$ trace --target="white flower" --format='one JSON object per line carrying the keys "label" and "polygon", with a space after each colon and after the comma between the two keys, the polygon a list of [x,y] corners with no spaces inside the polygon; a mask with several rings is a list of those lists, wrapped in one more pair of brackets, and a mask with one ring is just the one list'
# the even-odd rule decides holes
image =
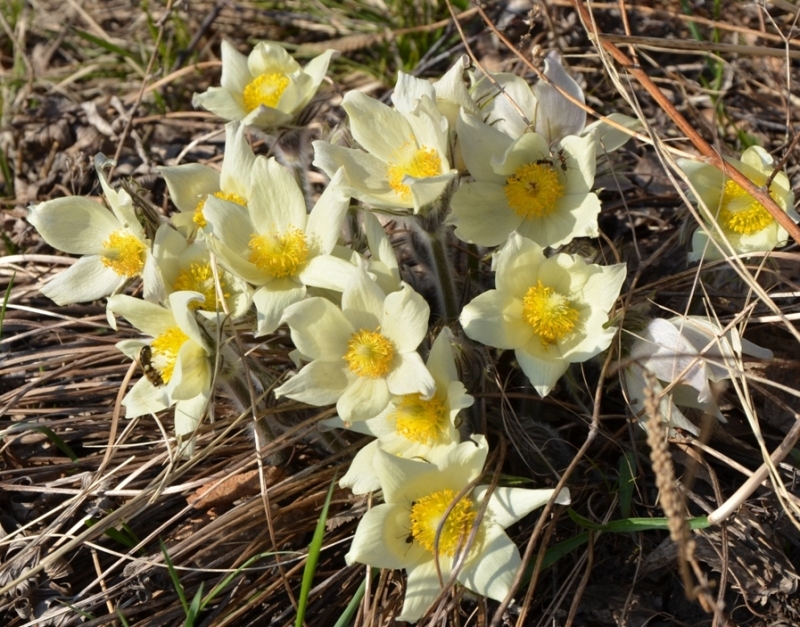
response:
{"label": "white flower", "polygon": [[246,210],[236,204],[212,196],[207,199],[204,211],[213,238],[209,238],[209,245],[229,271],[256,287],[253,298],[257,311],[257,337],[272,332],[280,325],[280,319],[286,307],[305,298],[308,285],[342,292],[355,269],[351,264],[330,254],[337,241],[349,202],[338,185],[343,175],[337,173],[309,215],[307,212],[304,197],[291,173],[273,158],[258,157],[253,168],[253,195]]}
{"label": "white flower", "polygon": [[[178,438],[193,433],[206,411],[211,394],[214,351],[207,336],[192,313],[192,304],[204,297],[197,292],[174,292],[169,296],[167,308],[125,295],[113,295],[108,302],[109,310],[126,318],[133,326],[152,339],[148,341],[140,340],[123,340],[116,346],[130,358],[139,360],[145,371],[145,376],[136,383],[123,400],[128,418],[155,413],[175,404],[175,430]],[[224,360],[226,369],[233,368],[234,361],[229,358]]]}
{"label": "white flower", "polygon": [[238,121],[265,129],[270,129],[290,123],[295,115],[311,100],[325,76],[330,60],[336,51],[328,50],[312,60],[303,69],[278,43],[264,42],[258,43],[248,57],[243,56],[228,41],[222,41],[222,66],[221,87],[210,87],[205,93],[193,95],[193,106],[202,107],[227,120]]}
{"label": "white flower", "polygon": [[206,220],[203,212],[206,198],[211,195],[246,207],[252,195],[251,171],[255,162],[255,156],[244,135],[245,125],[237,123],[230,123],[225,125],[226,133],[226,142],[221,172],[202,164],[189,164],[157,168],[165,180],[172,200],[180,212],[171,218],[173,224],[188,237],[206,226]]}
{"label": "white flower", "polygon": [[[504,530],[533,510],[547,503],[554,491],[496,487],[489,497],[485,513],[478,522],[478,512],[488,493],[489,486],[478,486],[457,502],[444,522],[444,513],[462,489],[481,474],[488,450],[485,436],[475,435],[472,439],[453,448],[438,465],[399,458],[382,451],[376,452],[374,465],[383,493],[385,503],[370,509],[359,523],[350,551],[345,557],[348,564],[356,562],[379,568],[405,569],[407,573],[406,593],[402,613],[396,620],[415,622],[427,611],[442,589],[435,562],[439,565],[442,581],[448,582],[455,561],[459,558],[477,520],[477,530],[463,565],[457,575],[457,581],[474,592],[496,600],[504,599],[521,564],[519,551]],[[569,492],[565,489],[557,496],[556,503],[569,504]],[[441,530],[436,544],[436,537],[439,526]]]}
{"label": "white flower", "polygon": [[551,148],[543,137],[535,133],[524,134],[515,141],[476,118],[462,113],[459,119],[458,136],[466,164],[475,181],[460,186],[451,200],[452,211],[447,222],[456,225],[455,234],[462,240],[484,246],[502,245],[514,231],[544,247],[564,245],[576,237],[596,237],[598,233],[597,217],[600,211],[600,200],[590,191],[594,181],[596,144],[593,135],[563,137]]}
{"label": "white flower", "polygon": [[189,243],[183,235],[171,228],[160,228],[156,235],[153,247],[153,254],[162,276],[167,294],[179,291],[189,291],[202,293],[204,301],[192,301],[190,308],[197,311],[207,319],[217,320],[225,309],[236,320],[248,312],[251,302],[251,289],[245,282],[220,267],[216,268],[220,289],[226,304],[224,309],[218,301],[218,295],[211,258],[206,241],[199,240]]}
{"label": "white flower", "polygon": [[423,89],[418,82],[406,80],[401,74],[393,99],[396,105],[394,109],[357,91],[352,91],[345,95],[342,105],[348,115],[352,136],[364,150],[349,149],[320,141],[314,141],[315,157],[314,164],[331,176],[342,166],[345,172],[345,188],[350,195],[377,208],[390,209],[412,209],[417,214],[441,195],[456,173],[450,166],[448,158],[448,123],[428,93],[419,94]]}
{"label": "white flower", "polygon": [[496,256],[496,289],[487,291],[474,299],[462,310],[460,320],[466,334],[473,340],[502,349],[513,349],[520,366],[540,395],[547,395],[570,364],[586,361],[607,348],[615,335],[616,327],[607,327],[608,313],[619,293],[627,272],[624,264],[609,266],[586,264],[582,258],[561,253],[546,259],[540,245],[513,233],[507,244]]}
{"label": "white flower", "polygon": [[[644,391],[648,384],[644,373],[649,370],[656,378],[653,391],[656,395],[661,394],[659,409],[661,416],[670,427],[684,429],[696,435],[700,432],[678,408],[677,405],[699,409],[717,416],[721,421],[726,422],[717,405],[710,383],[727,379],[741,369],[740,362],[742,353],[764,359],[772,359],[772,352],[741,338],[735,327],[724,333],[718,324],[706,317],[694,316],[677,316],[667,320],[659,318],[652,320],[633,344],[630,355],[631,365],[625,369],[624,374],[629,401],[635,414],[639,414],[644,408]],[[643,413],[638,423],[644,427],[649,416]],[[663,387],[674,383],[669,393],[663,394]]]}
{"label": "white flower", "polygon": [[[698,161],[680,159],[677,164],[686,174],[700,202],[701,213],[708,224],[707,228],[697,228],[692,239],[692,250],[689,256],[689,261],[723,259],[729,248],[721,241],[724,237],[736,255],[770,251],[775,247],[785,245],[788,238],[788,232],[774,220],[767,210],[737,183],[731,179],[726,180],[721,171],[712,165]],[[773,159],[762,147],[752,146],[743,152],[741,160],[726,158],[727,162],[740,171],[758,187],[763,187],[773,170]],[[794,197],[788,177],[784,172],[779,172],[774,178],[769,189],[770,196],[796,223],[800,218],[793,207]],[[721,236],[714,227],[714,221],[720,227]]]}
{"label": "white flower", "polygon": [[341,309],[324,298],[314,297],[287,307],[282,320],[289,325],[293,342],[300,354],[313,360],[274,392],[276,397],[284,396],[316,406],[336,403],[338,414],[345,423],[373,418],[386,408],[392,395],[418,394],[429,400],[437,386],[416,350],[427,332],[430,310],[422,297],[405,283],[400,291],[386,295],[361,267],[354,275],[343,293]]}
{"label": "white flower", "polygon": [[[354,494],[361,494],[379,489],[380,484],[373,468],[373,460],[378,450],[408,459],[419,459],[434,463],[442,459],[460,439],[456,421],[460,410],[472,405],[474,399],[466,391],[458,377],[451,346],[452,334],[446,326],[437,337],[432,346],[427,363],[428,368],[436,384],[436,391],[430,399],[426,400],[417,393],[393,398],[386,409],[374,418],[352,424],[349,428],[355,431],[375,436],[377,439],[364,447],[357,453],[347,473],[339,482],[342,487],[351,488]],[[328,426],[341,427],[346,426],[339,417],[324,422]]]}
{"label": "white flower", "polygon": [[163,285],[150,250],[150,242],[136,216],[130,195],[124,190],[116,191],[110,187],[101,169],[109,162],[99,154],[94,161],[110,211],[100,204],[81,197],[68,197],[43,202],[29,208],[28,220],[50,246],[71,254],[83,255],[76,263],[45,284],[41,291],[59,305],[96,300],[118,291],[133,278],[142,277],[144,285],[144,298],[158,302],[164,295]]}

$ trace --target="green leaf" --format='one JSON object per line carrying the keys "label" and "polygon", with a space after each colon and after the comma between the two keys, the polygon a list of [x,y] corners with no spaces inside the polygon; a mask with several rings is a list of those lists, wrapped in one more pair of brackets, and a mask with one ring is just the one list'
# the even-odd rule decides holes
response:
{"label": "green leaf", "polygon": [[172,581],[180,600],[182,606],[187,617],[189,616],[189,606],[185,594],[185,592],[167,550],[167,548],[162,539],[159,538],[160,546]]}
{"label": "green leaf", "polygon": [[[361,583],[358,589],[333,627],[347,627],[352,624],[352,619],[364,595],[368,581],[366,577]],[[376,576],[380,569],[372,568],[370,571],[370,578],[369,583]]]}
{"label": "green leaf", "polygon": [[629,451],[620,459],[619,468],[619,492],[620,508],[623,518],[630,517],[636,475],[635,471],[636,467],[636,457],[633,452]]}
{"label": "green leaf", "polygon": [[10,293],[12,288],[15,276],[15,273],[13,273],[10,280],[5,293],[2,304],[2,307],[0,307],[0,337],[2,337],[3,322],[5,317],[8,302],[10,297]]}
{"label": "green leaf", "polygon": [[111,42],[75,27],[72,28],[78,36],[88,42],[111,53],[116,54],[124,58],[130,59],[136,66],[143,70],[141,60],[133,53]]}
{"label": "green leaf", "polygon": [[298,611],[295,623],[296,627],[302,627],[308,602],[308,598],[311,588],[324,537],[326,521],[330,503],[337,478],[335,473],[328,491],[325,502],[316,527],[308,553],[308,557],[305,565],[298,604]]}
{"label": "green leaf", "polygon": [[[628,518],[614,521],[604,524],[599,524],[585,518],[570,508],[567,512],[574,522],[587,529],[599,531],[606,531],[614,533],[624,533],[645,531],[652,530],[669,530],[669,519],[665,517],[653,518]],[[703,529],[710,526],[707,517],[703,516],[694,518],[686,519],[691,529]]]}
{"label": "green leaf", "polygon": [[32,426],[29,428],[33,431],[37,431],[47,436],[59,450],[69,457],[74,462],[78,462],[78,457],[66,443],[53,431],[47,427],[41,426]]}
{"label": "green leaf", "polygon": [[183,627],[193,627],[202,608],[202,603],[203,583],[202,581],[193,599],[188,611],[186,620]]}

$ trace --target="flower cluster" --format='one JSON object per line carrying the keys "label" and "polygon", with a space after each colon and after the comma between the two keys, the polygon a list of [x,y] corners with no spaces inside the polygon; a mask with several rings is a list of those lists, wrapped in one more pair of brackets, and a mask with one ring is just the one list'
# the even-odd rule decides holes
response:
{"label": "flower cluster", "polygon": [[[31,207],[29,219],[50,246],[84,257],[41,289],[59,305],[108,297],[107,311],[112,327],[121,315],[143,335],[117,344],[124,354],[138,361],[144,374],[123,399],[128,418],[175,409],[175,433],[185,455],[191,454],[202,419],[212,413],[216,393],[234,394],[245,370],[233,334],[249,330],[257,339],[287,328],[298,370],[274,386],[274,398],[288,398],[318,407],[335,405],[337,416],[325,425],[375,436],[356,456],[340,484],[359,494],[381,490],[383,503],[370,510],[359,525],[346,561],[407,570],[406,597],[400,620],[416,621],[426,612],[451,577],[469,589],[498,601],[508,596],[521,556],[503,529],[546,502],[569,503],[569,492],[477,485],[490,447],[486,438],[473,432],[464,412],[474,401],[459,377],[453,348],[458,322],[468,338],[491,348],[515,351],[516,362],[539,395],[548,396],[571,365],[582,363],[608,349],[617,331],[610,318],[626,277],[626,265],[592,263],[563,249],[577,238],[597,238],[601,202],[593,190],[597,161],[623,144],[627,135],[604,123],[586,124],[583,93],[553,52],[545,62],[545,78],[534,86],[512,74],[482,75],[457,64],[436,83],[401,73],[388,106],[356,90],[342,98],[352,141],[346,145],[315,140],[313,163],[331,179],[312,207],[297,168],[253,152],[246,128],[258,127],[281,159],[280,138],[285,131],[312,133],[297,124],[324,78],[334,53],[330,50],[301,67],[278,43],[259,43],[247,58],[223,41],[221,86],[196,95],[193,102],[225,119],[226,147],[220,171],[197,162],[159,168],[178,212],[155,223],[138,212],[129,193],[111,188],[104,172],[107,162],[98,157],[97,170],[108,207],[84,198],[60,198]],[[736,190],[697,167],[684,165],[711,215],[755,251],[787,237]],[[401,279],[398,261],[378,215],[388,213],[424,235],[438,281],[429,299]],[[459,312],[447,254],[436,254],[450,231],[467,246],[491,248],[494,288],[478,293]],[[742,158],[758,181],[766,178],[767,158],[756,150]],[[789,210],[792,203],[784,175],[774,179],[775,199]],[[687,375],[702,404],[708,397],[706,379],[690,368]],[[617,127],[633,126],[631,118],[611,115]],[[141,280],[140,297],[122,293]],[[671,380],[659,366],[653,366],[662,381]],[[445,323],[434,335],[431,323]]]}

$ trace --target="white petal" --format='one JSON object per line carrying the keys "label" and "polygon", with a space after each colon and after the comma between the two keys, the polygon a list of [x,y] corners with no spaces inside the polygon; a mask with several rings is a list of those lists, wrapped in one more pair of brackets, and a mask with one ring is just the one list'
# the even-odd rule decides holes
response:
{"label": "white petal", "polygon": [[354,329],[359,330],[366,329],[375,332],[381,323],[384,313],[384,304],[386,297],[384,293],[368,275],[362,266],[355,274],[343,294],[342,301],[342,310]]}
{"label": "white petal", "polygon": [[279,43],[267,41],[257,43],[247,59],[248,68],[251,75],[256,76],[276,72],[291,74],[298,72],[301,68],[297,62]]}
{"label": "white petal", "polygon": [[452,331],[447,327],[443,327],[432,344],[426,364],[437,385],[437,389],[442,390],[446,390],[451,383],[458,380],[458,373],[456,367],[452,349],[453,335]]}
{"label": "white petal", "polygon": [[59,305],[64,305],[79,302],[90,302],[107,296],[122,286],[127,279],[116,274],[114,270],[103,265],[99,256],[92,255],[83,257],[67,269],[60,272],[41,288],[41,292]]}
{"label": "white petal", "polygon": [[341,189],[345,178],[344,170],[340,169],[335,174],[309,215],[306,227],[307,238],[312,242],[316,254],[330,254],[338,240],[346,214],[350,204],[350,197]]}
{"label": "white petal", "polygon": [[37,230],[43,239],[52,247],[71,254],[93,254],[101,251],[104,242],[110,234],[123,228],[118,219],[102,205],[81,197],[67,197],[44,202],[34,206],[29,211],[28,220]]}
{"label": "white petal", "polygon": [[532,328],[521,319],[522,305],[521,301],[511,299],[497,290],[490,290],[475,298],[463,309],[459,319],[468,337],[485,345],[505,349],[514,349],[525,345],[533,334]]}
{"label": "white petal", "polygon": [[503,185],[505,181],[504,177],[495,173],[491,163],[492,157],[496,155],[504,155],[513,142],[512,138],[480,120],[477,116],[471,115],[462,110],[457,126],[458,140],[460,144],[464,160],[470,173],[476,180]]}
{"label": "white petal", "polygon": [[234,252],[238,256],[243,257],[249,249],[250,238],[256,233],[255,227],[251,222],[248,211],[240,205],[209,195],[203,210],[203,214],[208,224],[208,227],[213,236]]}
{"label": "white petal", "polygon": [[430,307],[421,295],[414,291],[412,287],[404,283],[402,289],[386,296],[383,306],[383,315],[380,322],[381,333],[392,341],[399,352],[403,353],[415,351],[426,335],[430,316]]}
{"label": "white petal", "polygon": [[313,361],[273,392],[278,399],[283,396],[315,406],[325,406],[335,403],[340,397],[346,388],[348,381],[341,363]]}
{"label": "white petal", "polygon": [[305,202],[303,195],[290,171],[273,158],[267,159],[259,156],[253,168],[253,195],[248,205],[251,219],[258,233],[265,234],[275,233],[284,234],[291,229],[305,230],[307,215]]}
{"label": "white petal", "polygon": [[148,336],[155,337],[165,332],[172,327],[177,326],[171,310],[153,303],[121,294],[117,294],[108,299],[107,308],[117,314],[122,316],[135,327]]}
{"label": "white petal", "polygon": [[131,418],[144,415],[154,414],[168,408],[171,404],[164,388],[156,388],[147,379],[143,377],[134,385],[122,401],[123,406],[126,408],[125,418]]}
{"label": "white petal", "polygon": [[[599,147],[599,151],[607,153],[615,151],[629,140],[632,136],[615,128],[601,120],[598,120],[585,127],[584,134],[590,133],[594,135]],[[642,126],[641,121],[637,119],[618,113],[611,113],[607,117],[611,120],[631,130],[639,130]]]}
{"label": "white petal", "polygon": [[[578,134],[583,130],[586,119],[586,111],[566,99],[556,88],[541,80],[535,87],[535,94],[538,104],[536,123],[536,132],[545,136],[550,143],[564,136]],[[547,56],[545,62],[545,75],[558,87],[581,103],[585,102],[583,91],[580,87],[564,69],[558,51],[553,50]]]}
{"label": "white petal", "polygon": [[342,419],[347,423],[373,418],[386,408],[391,398],[390,393],[385,380],[362,377],[357,377],[346,388],[336,404],[337,410]]}
{"label": "white petal", "polygon": [[281,323],[281,319],[287,307],[302,300],[306,294],[306,287],[289,278],[277,279],[257,289],[253,295],[253,301],[257,310],[257,324],[255,338],[274,332]]}
{"label": "white petal", "polygon": [[487,183],[478,181],[460,186],[455,193],[451,201],[452,212],[447,221],[456,227],[455,234],[460,240],[483,246],[496,246],[506,242],[510,233],[517,229],[522,222],[522,218],[516,214],[509,206],[502,186],[494,183]]}
{"label": "white petal", "polygon": [[[494,523],[505,529],[525,516],[532,511],[545,505],[555,491],[551,489],[528,489],[501,487],[496,487],[492,493],[487,509],[487,514]],[[570,494],[568,489],[564,488],[559,494],[555,502],[562,505],[568,505],[570,501]],[[483,485],[476,487],[473,491],[473,497],[480,503],[488,490],[488,486]]]}
{"label": "white petal", "polygon": [[188,400],[181,400],[176,403],[175,412],[175,430],[176,436],[181,437],[194,433],[194,432],[201,421],[208,407],[209,399],[207,395],[202,394]]}
{"label": "white petal", "polygon": [[[378,441],[372,441],[366,445],[357,453],[350,466],[347,472],[342,478],[339,483],[341,487],[350,489],[355,495],[365,494],[380,489],[380,483],[376,474],[373,468],[373,461],[375,454],[378,449]],[[353,423],[359,425],[367,421]]]}
{"label": "white petal", "polygon": [[[207,91],[200,94],[194,94],[192,101],[192,106],[196,108],[203,108],[225,120],[243,120],[247,115],[240,92],[234,92],[222,87],[209,87]],[[223,67],[223,77],[225,72]]]}
{"label": "white petal", "polygon": [[173,400],[189,400],[201,394],[209,394],[212,374],[208,356],[201,346],[190,340],[184,342],[180,348],[177,356],[173,373],[168,386],[168,392]]}
{"label": "white petal", "polygon": [[377,568],[403,569],[420,559],[421,548],[406,542],[410,529],[409,510],[395,504],[381,504],[367,511],[358,525],[350,550],[345,557],[346,564],[360,563],[368,564]]}
{"label": "white petal", "polygon": [[354,139],[367,151],[382,161],[387,163],[391,161],[396,150],[414,138],[408,122],[401,113],[374,99],[358,91],[350,91],[344,97],[342,105],[348,115]]}
{"label": "white petal", "polygon": [[282,321],[290,326],[293,343],[298,350],[310,359],[321,359],[327,361],[339,360],[344,368],[343,357],[347,353],[349,339],[355,331],[338,307],[324,298],[314,297],[286,308]]}
{"label": "white petal", "polygon": [[337,50],[328,49],[307,63],[302,71],[311,79],[308,88],[308,92],[304,99],[302,104],[305,105],[316,92],[326,75],[331,60],[339,54]]}
{"label": "white petal", "polygon": [[230,42],[223,40],[221,46],[222,65],[221,86],[226,89],[238,94],[241,94],[248,83],[252,81],[253,77],[248,68],[248,59],[242,54],[238,52]]}
{"label": "white petal", "polygon": [[302,271],[298,274],[297,279],[306,285],[315,287],[343,292],[352,279],[357,270],[355,266],[346,261],[330,255],[321,255],[311,258]]}
{"label": "white petal", "polygon": [[425,366],[419,354],[412,352],[399,354],[395,359],[396,364],[387,376],[386,381],[389,390],[392,394],[401,395],[418,393],[427,399],[431,398],[436,391],[436,383]]}
{"label": "white petal", "polygon": [[203,303],[204,299],[201,293],[190,291],[179,291],[170,294],[168,300],[170,309],[174,318],[175,322],[182,332],[186,334],[190,339],[194,343],[203,349],[207,354],[211,354],[212,350],[208,343],[206,336],[201,329],[193,312],[189,306],[195,303]]}
{"label": "white petal", "polygon": [[400,71],[397,80],[391,99],[396,109],[402,113],[411,113],[415,108],[422,96],[426,96],[435,101],[436,97],[436,93],[432,84],[428,81]]}
{"label": "white petal", "polygon": [[156,168],[166,181],[170,196],[173,202],[181,212],[193,212],[206,195],[213,194],[220,190],[220,173],[209,166],[194,163],[175,166]]}
{"label": "white petal", "polygon": [[459,582],[469,589],[479,594],[498,601],[502,601],[510,591],[515,575],[521,564],[520,554],[516,546],[501,527],[497,525],[487,525],[485,538],[481,547],[481,553],[471,558],[457,576]]}
{"label": "white petal", "polygon": [[537,392],[543,397],[549,394],[559,379],[568,369],[569,363],[562,358],[541,359],[530,349],[535,349],[534,344],[541,344],[539,336],[532,338],[527,345],[516,350],[515,354],[521,368],[526,375]]}
{"label": "white petal", "polygon": [[245,136],[243,124],[233,122],[226,125],[226,143],[221,172],[219,176],[220,189],[227,193],[236,193],[249,201],[251,194],[251,174],[256,158]]}
{"label": "white petal", "polygon": [[[415,622],[424,615],[440,592],[441,586],[433,558],[408,569],[404,602],[401,613],[395,620],[402,621]],[[446,557],[441,557],[439,563],[443,582],[448,580],[450,572],[450,560]]]}

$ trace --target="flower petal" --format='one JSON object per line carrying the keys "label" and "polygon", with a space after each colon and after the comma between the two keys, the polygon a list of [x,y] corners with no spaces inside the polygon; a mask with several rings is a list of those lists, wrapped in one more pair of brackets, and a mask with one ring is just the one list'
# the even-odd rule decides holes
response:
{"label": "flower petal", "polygon": [[348,381],[342,364],[333,362],[312,361],[273,392],[276,398],[285,397],[316,406],[326,406],[336,402],[347,387]]}
{"label": "flower petal", "polygon": [[523,220],[509,207],[503,186],[493,183],[477,182],[461,185],[456,191],[451,201],[452,212],[447,221],[455,226],[455,235],[463,241],[483,246],[497,246],[503,244],[512,232],[518,228]]}
{"label": "flower petal", "polygon": [[534,334],[532,328],[522,320],[522,305],[521,301],[510,298],[497,290],[488,290],[471,301],[462,311],[459,319],[464,330],[468,337],[473,340],[489,346],[505,349],[514,349],[524,346]]}
{"label": "flower petal", "polygon": [[330,301],[320,297],[313,297],[288,307],[285,311],[282,320],[289,325],[293,343],[300,352],[309,359],[329,361],[339,361],[340,367],[344,368],[343,356],[347,353],[349,339],[355,330],[340,309]]}
{"label": "flower petal", "polygon": [[255,337],[259,337],[274,332],[281,323],[281,319],[287,307],[303,300],[306,294],[306,287],[294,280],[289,278],[276,279],[268,284],[260,287],[253,293],[253,301],[257,310],[257,323]]}
{"label": "flower petal", "polygon": [[52,247],[71,254],[94,254],[103,250],[103,243],[113,232],[121,229],[122,225],[113,213],[99,203],[80,197],[66,197],[40,203],[31,207],[27,219],[37,230],[43,239]]}
{"label": "flower petal", "polygon": [[373,418],[386,408],[391,398],[387,383],[384,379],[373,379],[365,377],[356,377],[347,387],[336,403],[337,410],[342,419],[347,423]]}
{"label": "flower petal", "polygon": [[64,305],[79,302],[90,302],[105,297],[122,287],[127,279],[116,274],[114,270],[103,265],[99,256],[89,255],[81,258],[74,264],[67,269],[60,272],[40,289],[41,293],[60,305]]}

